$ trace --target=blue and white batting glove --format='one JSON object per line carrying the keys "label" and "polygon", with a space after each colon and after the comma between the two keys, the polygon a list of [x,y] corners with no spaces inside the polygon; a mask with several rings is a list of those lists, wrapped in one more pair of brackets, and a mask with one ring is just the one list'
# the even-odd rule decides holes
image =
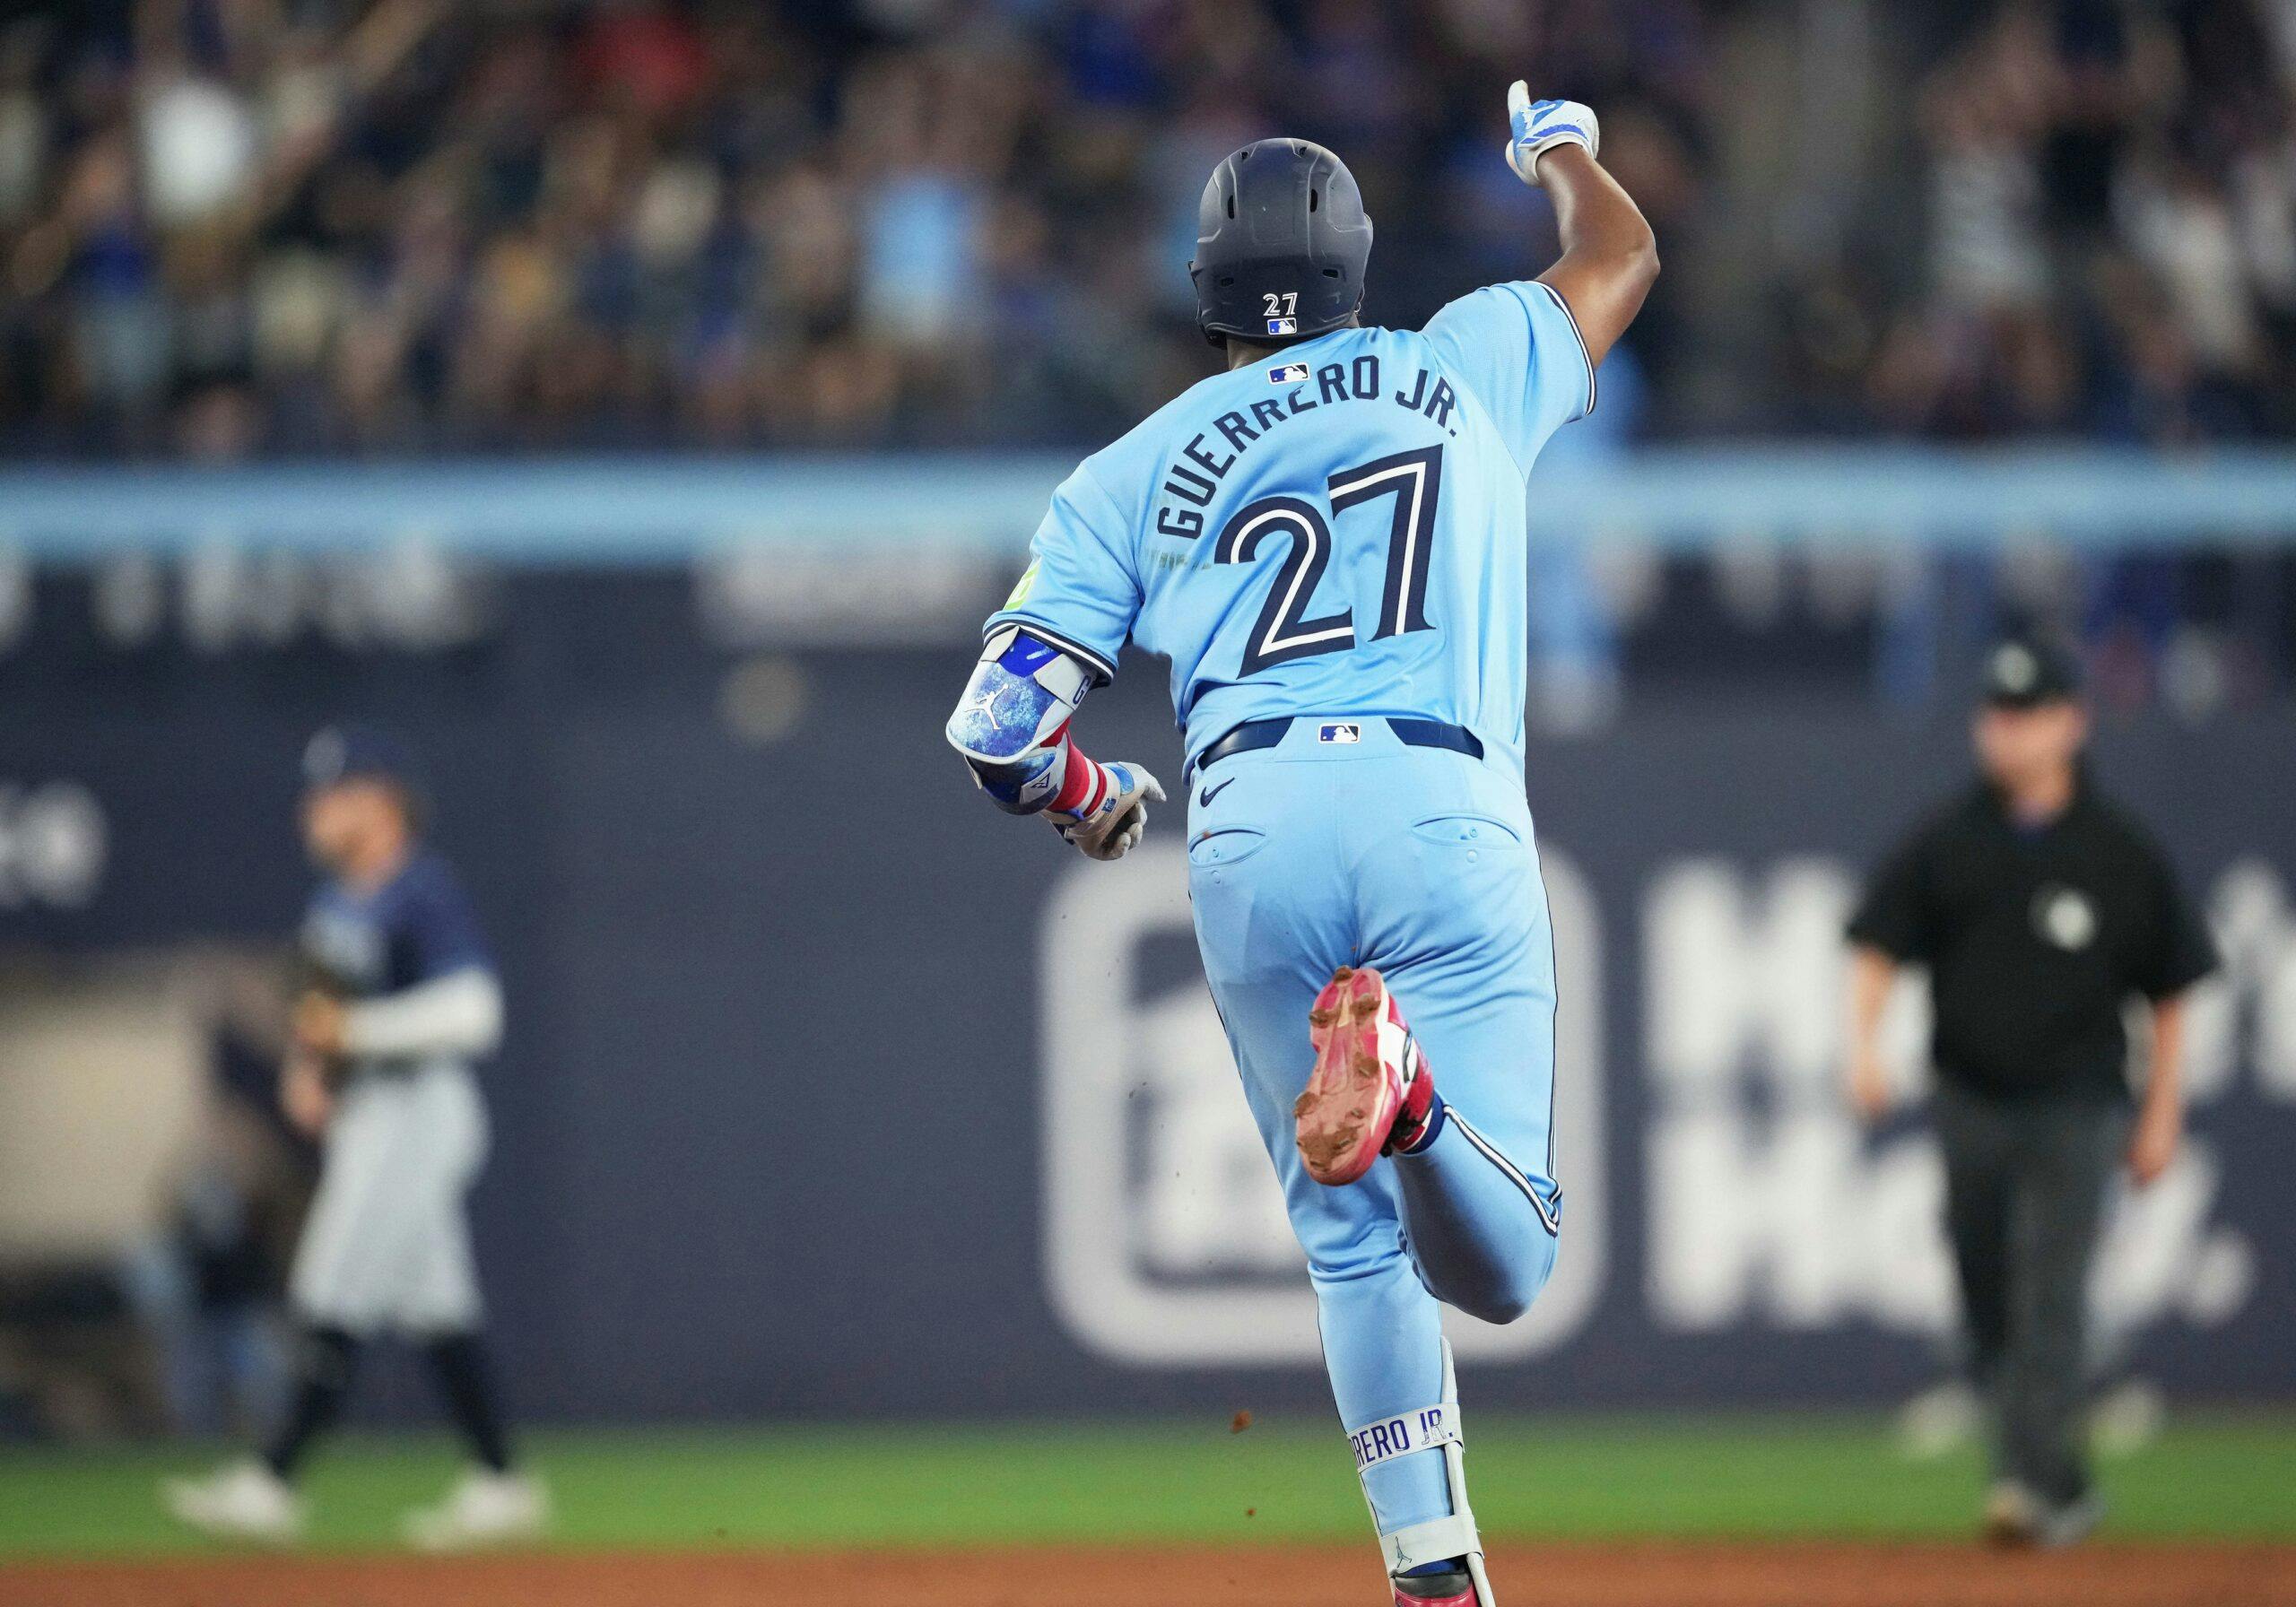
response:
{"label": "blue and white batting glove", "polygon": [[1533,101],[1525,82],[1518,79],[1510,86],[1507,99],[1512,135],[1506,148],[1506,160],[1525,184],[1538,185],[1537,164],[1540,155],[1559,144],[1574,143],[1585,148],[1591,157],[1598,154],[1599,126],[1592,109],[1579,102],[1550,99]]}
{"label": "blue and white batting glove", "polygon": [[1144,832],[1147,804],[1164,802],[1166,794],[1154,777],[1139,765],[1122,762],[1102,764],[1090,760],[1100,772],[1097,798],[1076,813],[1048,810],[1047,814],[1063,838],[1096,861],[1118,860],[1139,843]]}

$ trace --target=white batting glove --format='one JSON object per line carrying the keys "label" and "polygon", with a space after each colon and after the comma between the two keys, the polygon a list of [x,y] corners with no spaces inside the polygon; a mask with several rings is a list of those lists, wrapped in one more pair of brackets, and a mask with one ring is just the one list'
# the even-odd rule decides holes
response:
{"label": "white batting glove", "polygon": [[1048,811],[1047,815],[1062,837],[1088,856],[1100,861],[1117,861],[1140,842],[1144,832],[1147,804],[1164,802],[1166,795],[1155,777],[1134,763],[1100,763],[1105,795],[1097,806],[1081,814]]}
{"label": "white batting glove", "polygon": [[1509,166],[1526,184],[1538,185],[1537,162],[1541,154],[1559,144],[1574,143],[1585,148],[1591,157],[1599,153],[1599,126],[1592,109],[1577,101],[1531,99],[1526,82],[1518,79],[1510,86],[1507,100],[1512,135],[1504,152]]}

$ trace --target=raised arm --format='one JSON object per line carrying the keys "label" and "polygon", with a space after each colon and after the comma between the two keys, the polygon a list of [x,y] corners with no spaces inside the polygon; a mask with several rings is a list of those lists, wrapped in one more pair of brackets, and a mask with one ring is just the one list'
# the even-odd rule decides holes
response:
{"label": "raised arm", "polygon": [[1538,279],[1559,294],[1573,317],[1592,363],[1598,365],[1638,314],[1660,268],[1655,236],[1632,199],[1598,163],[1599,129],[1592,109],[1574,101],[1531,100],[1526,84],[1518,80],[1509,90],[1509,106],[1512,135],[1506,152],[1509,164],[1525,182],[1545,187],[1554,202],[1563,253]]}

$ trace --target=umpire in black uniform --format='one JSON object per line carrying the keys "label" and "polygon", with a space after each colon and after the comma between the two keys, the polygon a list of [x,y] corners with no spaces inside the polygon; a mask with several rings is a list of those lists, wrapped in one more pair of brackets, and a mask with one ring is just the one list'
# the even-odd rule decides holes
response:
{"label": "umpire in black uniform", "polygon": [[[2180,1072],[2184,994],[2215,964],[2212,945],[2152,837],[2097,790],[2082,758],[2088,727],[2072,659],[2044,640],[2010,640],[1990,651],[1972,731],[1980,778],[1927,820],[1878,869],[1852,922],[1850,1096],[1868,1121],[1886,1115],[1892,1096],[1877,1047],[1877,1026],[1896,971],[1905,964],[1929,969],[1935,1013],[1933,1115],[1947,1171],[1947,1217],[1977,1380],[1996,1404],[1994,1482],[1985,1507],[1987,1534],[2002,1543],[2066,1544],[2085,1535],[2099,1516],[2080,1442],[2086,1393],[2084,1333],[2087,1280],[2113,1175],[2123,1163],[2140,1187],[2169,1168],[2182,1135]],[[2123,1013],[2133,995],[2152,1004],[2147,1077],[2133,1110]]]}

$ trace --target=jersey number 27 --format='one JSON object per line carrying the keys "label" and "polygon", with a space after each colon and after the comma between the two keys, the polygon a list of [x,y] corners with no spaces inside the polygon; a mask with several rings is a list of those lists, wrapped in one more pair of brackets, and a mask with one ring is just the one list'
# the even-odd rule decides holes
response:
{"label": "jersey number 27", "polygon": [[[1238,510],[1223,526],[1214,550],[1215,562],[1246,563],[1254,560],[1265,539],[1289,535],[1290,546],[1247,644],[1239,673],[1244,677],[1292,659],[1347,650],[1358,642],[1352,611],[1309,619],[1302,617],[1330,562],[1334,543],[1330,522],[1312,501],[1280,494],[1257,500]],[[1380,458],[1330,475],[1325,488],[1333,519],[1350,508],[1385,497],[1393,498],[1385,584],[1375,639],[1431,629],[1424,609],[1440,486],[1442,447],[1439,445]]]}

